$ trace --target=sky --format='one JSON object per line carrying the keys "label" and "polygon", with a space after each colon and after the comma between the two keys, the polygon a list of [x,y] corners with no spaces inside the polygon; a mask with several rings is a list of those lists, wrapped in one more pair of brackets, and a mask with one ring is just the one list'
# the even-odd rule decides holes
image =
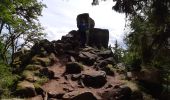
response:
{"label": "sky", "polygon": [[83,13],[89,13],[90,17],[94,19],[95,23],[95,28],[98,28],[109,29],[109,44],[113,45],[116,39],[120,45],[123,45],[123,41],[125,22],[125,16],[124,14],[120,14],[112,10],[112,7],[114,4],[113,0],[108,0],[105,2],[99,2],[101,3],[97,6],[91,6],[92,0],[43,0],[43,3],[46,4],[47,8],[44,8],[42,12],[43,17],[42,15],[39,19],[41,23],[45,30],[43,31],[48,34],[46,38],[51,41],[52,40],[56,40],[61,39],[62,36],[65,35],[72,30],[77,30],[76,19],[77,15]]}

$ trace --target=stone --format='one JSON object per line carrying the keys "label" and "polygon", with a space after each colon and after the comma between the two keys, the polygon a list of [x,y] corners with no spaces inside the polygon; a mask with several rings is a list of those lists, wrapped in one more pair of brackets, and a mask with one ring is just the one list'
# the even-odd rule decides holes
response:
{"label": "stone", "polygon": [[89,41],[88,45],[94,47],[96,47],[100,49],[103,47],[104,48],[108,48],[109,34],[109,30],[105,29],[95,28],[93,28],[89,30],[89,34],[90,32],[89,37]]}
{"label": "stone", "polygon": [[34,71],[41,69],[43,67],[40,65],[30,64],[26,66],[25,69],[25,70]]}
{"label": "stone", "polygon": [[81,73],[81,72],[83,69],[83,65],[77,62],[68,62],[66,65],[65,74],[77,74]]}
{"label": "stone", "polygon": [[159,70],[155,68],[150,68],[148,69],[143,69],[139,72],[135,74],[134,73],[134,72],[131,74],[135,75],[140,84],[145,88],[147,88],[147,90],[151,92],[152,95],[157,96],[161,93],[159,92],[163,90],[163,87],[161,83],[162,81],[161,74],[160,70]]}
{"label": "stone", "polygon": [[81,79],[84,85],[88,87],[96,88],[100,88],[104,86],[106,83],[107,82],[106,77],[106,73],[103,71],[91,71],[83,73]]}
{"label": "stone", "polygon": [[34,82],[38,79],[37,76],[35,76],[33,71],[24,70],[22,75],[24,76],[22,77],[26,78],[24,79],[30,82]]}
{"label": "stone", "polygon": [[115,65],[116,63],[115,59],[112,57],[110,57],[103,60],[109,63],[107,64],[110,64]]}
{"label": "stone", "polygon": [[57,93],[50,91],[52,92],[48,92],[48,96],[51,98],[55,98],[60,99],[63,97],[64,93],[60,92],[62,93]]}
{"label": "stone", "polygon": [[75,57],[79,55],[80,54],[76,51],[71,50],[67,50],[66,52],[65,50],[65,54],[67,54],[71,56],[74,56]]}
{"label": "stone", "polygon": [[39,71],[42,76],[47,76],[49,78],[54,78],[54,72],[48,69],[48,68],[44,68],[40,70]]}
{"label": "stone", "polygon": [[32,58],[32,62],[31,60],[32,64],[34,64],[41,65],[45,67],[50,66],[52,63],[49,57],[41,57],[35,56]]}
{"label": "stone", "polygon": [[84,91],[75,91],[67,93],[63,96],[63,100],[97,100],[97,99],[92,92]]}
{"label": "stone", "polygon": [[106,51],[101,51],[97,54],[100,56],[104,58],[108,58],[112,56],[113,56],[113,52],[110,50],[104,50]]}
{"label": "stone", "polygon": [[114,76],[115,74],[113,67],[111,64],[108,64],[107,66],[102,69],[102,70],[106,72],[107,75]]}
{"label": "stone", "polygon": [[27,99],[28,100],[44,100],[42,96],[41,95],[37,95],[37,96]]}
{"label": "stone", "polygon": [[31,83],[27,81],[24,81],[20,82],[17,84],[16,93],[15,92],[16,96],[25,97],[32,97],[36,96],[36,93],[35,88],[33,84],[34,83]]}
{"label": "stone", "polygon": [[72,74],[71,79],[71,80],[75,81],[80,79],[81,78],[81,74]]}
{"label": "stone", "polygon": [[124,96],[121,98],[130,98],[131,97],[132,91],[128,86],[122,86],[120,89],[120,94]]}
{"label": "stone", "polygon": [[108,64],[108,62],[104,60],[101,60],[97,62],[96,67],[100,69],[101,69],[105,68]]}
{"label": "stone", "polygon": [[77,22],[77,26],[80,30],[80,27],[81,29],[80,24],[82,24],[82,21],[85,21],[85,24],[87,24],[89,29],[90,27],[91,29],[94,28],[95,24],[95,21],[91,18],[90,18],[88,13],[83,13],[78,15],[77,16],[77,20],[76,18]]}
{"label": "stone", "polygon": [[120,87],[119,86],[114,88],[113,88],[108,91],[107,91],[103,93],[102,94],[102,98],[104,98],[104,100],[131,100],[131,94],[132,92],[130,88],[126,86]]}
{"label": "stone", "polygon": [[89,52],[80,52],[79,57],[81,61],[85,64],[90,66],[93,65],[97,57],[98,56]]}
{"label": "stone", "polygon": [[69,60],[71,62],[76,62],[75,58],[72,56],[71,56]]}
{"label": "stone", "polygon": [[141,91],[136,91],[138,90],[134,91],[133,91],[131,96],[131,100],[144,100],[143,97],[143,95]]}
{"label": "stone", "polygon": [[[39,54],[43,56],[49,55],[47,54],[53,52],[54,49],[52,48],[54,48],[51,42],[50,43],[47,39],[43,39],[45,40],[42,40],[34,44],[35,45],[31,48],[31,52],[34,56],[35,54]],[[43,50],[42,51],[42,49],[43,49]],[[45,53],[44,54],[44,52],[45,52]]]}

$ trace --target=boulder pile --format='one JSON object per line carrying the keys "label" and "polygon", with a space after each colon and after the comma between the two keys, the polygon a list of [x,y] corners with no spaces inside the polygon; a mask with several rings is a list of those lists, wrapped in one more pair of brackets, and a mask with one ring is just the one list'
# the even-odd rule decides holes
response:
{"label": "boulder pile", "polygon": [[107,48],[100,49],[93,47],[87,46],[83,48],[80,47],[79,38],[79,33],[76,31],[71,31],[65,36],[63,36],[61,40],[55,41],[42,40],[37,43],[29,50],[25,54],[21,54],[15,57],[16,58],[14,64],[17,68],[13,72],[20,75],[20,81],[16,84],[16,88],[13,94],[19,97],[24,98],[28,98],[31,100],[144,100],[143,95],[140,91],[138,92],[132,89],[128,86],[122,81],[119,74],[124,75],[124,70],[121,74],[119,67],[116,67],[116,63],[114,59],[114,54],[111,49]]}

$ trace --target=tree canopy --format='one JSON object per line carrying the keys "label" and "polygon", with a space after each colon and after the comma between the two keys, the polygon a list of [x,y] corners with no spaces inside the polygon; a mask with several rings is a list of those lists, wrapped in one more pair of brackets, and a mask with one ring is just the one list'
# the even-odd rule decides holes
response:
{"label": "tree canopy", "polygon": [[[25,46],[29,46],[30,42],[34,42],[39,39],[41,39],[44,35],[41,30],[43,29],[40,24],[38,20],[38,17],[41,16],[42,9],[45,7],[46,7],[42,2],[35,0],[0,0],[0,35],[1,43],[4,44],[3,49],[0,51],[2,52],[4,61],[9,62],[6,60],[8,60],[6,56],[7,51],[9,51],[10,49],[11,55],[11,56],[15,53],[17,49]],[[23,42],[20,41],[22,40]]]}

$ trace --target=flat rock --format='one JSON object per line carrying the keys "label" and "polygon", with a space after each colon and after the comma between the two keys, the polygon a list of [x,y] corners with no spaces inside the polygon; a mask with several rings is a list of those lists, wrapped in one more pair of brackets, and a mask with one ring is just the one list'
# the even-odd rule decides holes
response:
{"label": "flat rock", "polygon": [[86,91],[74,91],[72,92],[67,93],[63,96],[63,100],[97,100],[97,99],[93,94],[93,93]]}
{"label": "flat rock", "polygon": [[37,96],[27,99],[28,100],[44,100],[42,96],[41,95],[37,95]]}
{"label": "flat rock", "polygon": [[35,88],[33,84],[33,83],[27,81],[23,81],[17,84],[16,95],[23,97],[34,97],[36,94]]}
{"label": "flat rock", "polygon": [[83,65],[79,64],[81,63],[75,62],[68,62],[66,65],[65,73],[68,74],[77,74],[81,73],[81,72],[83,69]]}
{"label": "flat rock", "polygon": [[99,88],[103,87],[107,81],[106,78],[106,73],[103,71],[89,71],[84,73],[83,73],[81,78],[84,85],[88,87]]}

